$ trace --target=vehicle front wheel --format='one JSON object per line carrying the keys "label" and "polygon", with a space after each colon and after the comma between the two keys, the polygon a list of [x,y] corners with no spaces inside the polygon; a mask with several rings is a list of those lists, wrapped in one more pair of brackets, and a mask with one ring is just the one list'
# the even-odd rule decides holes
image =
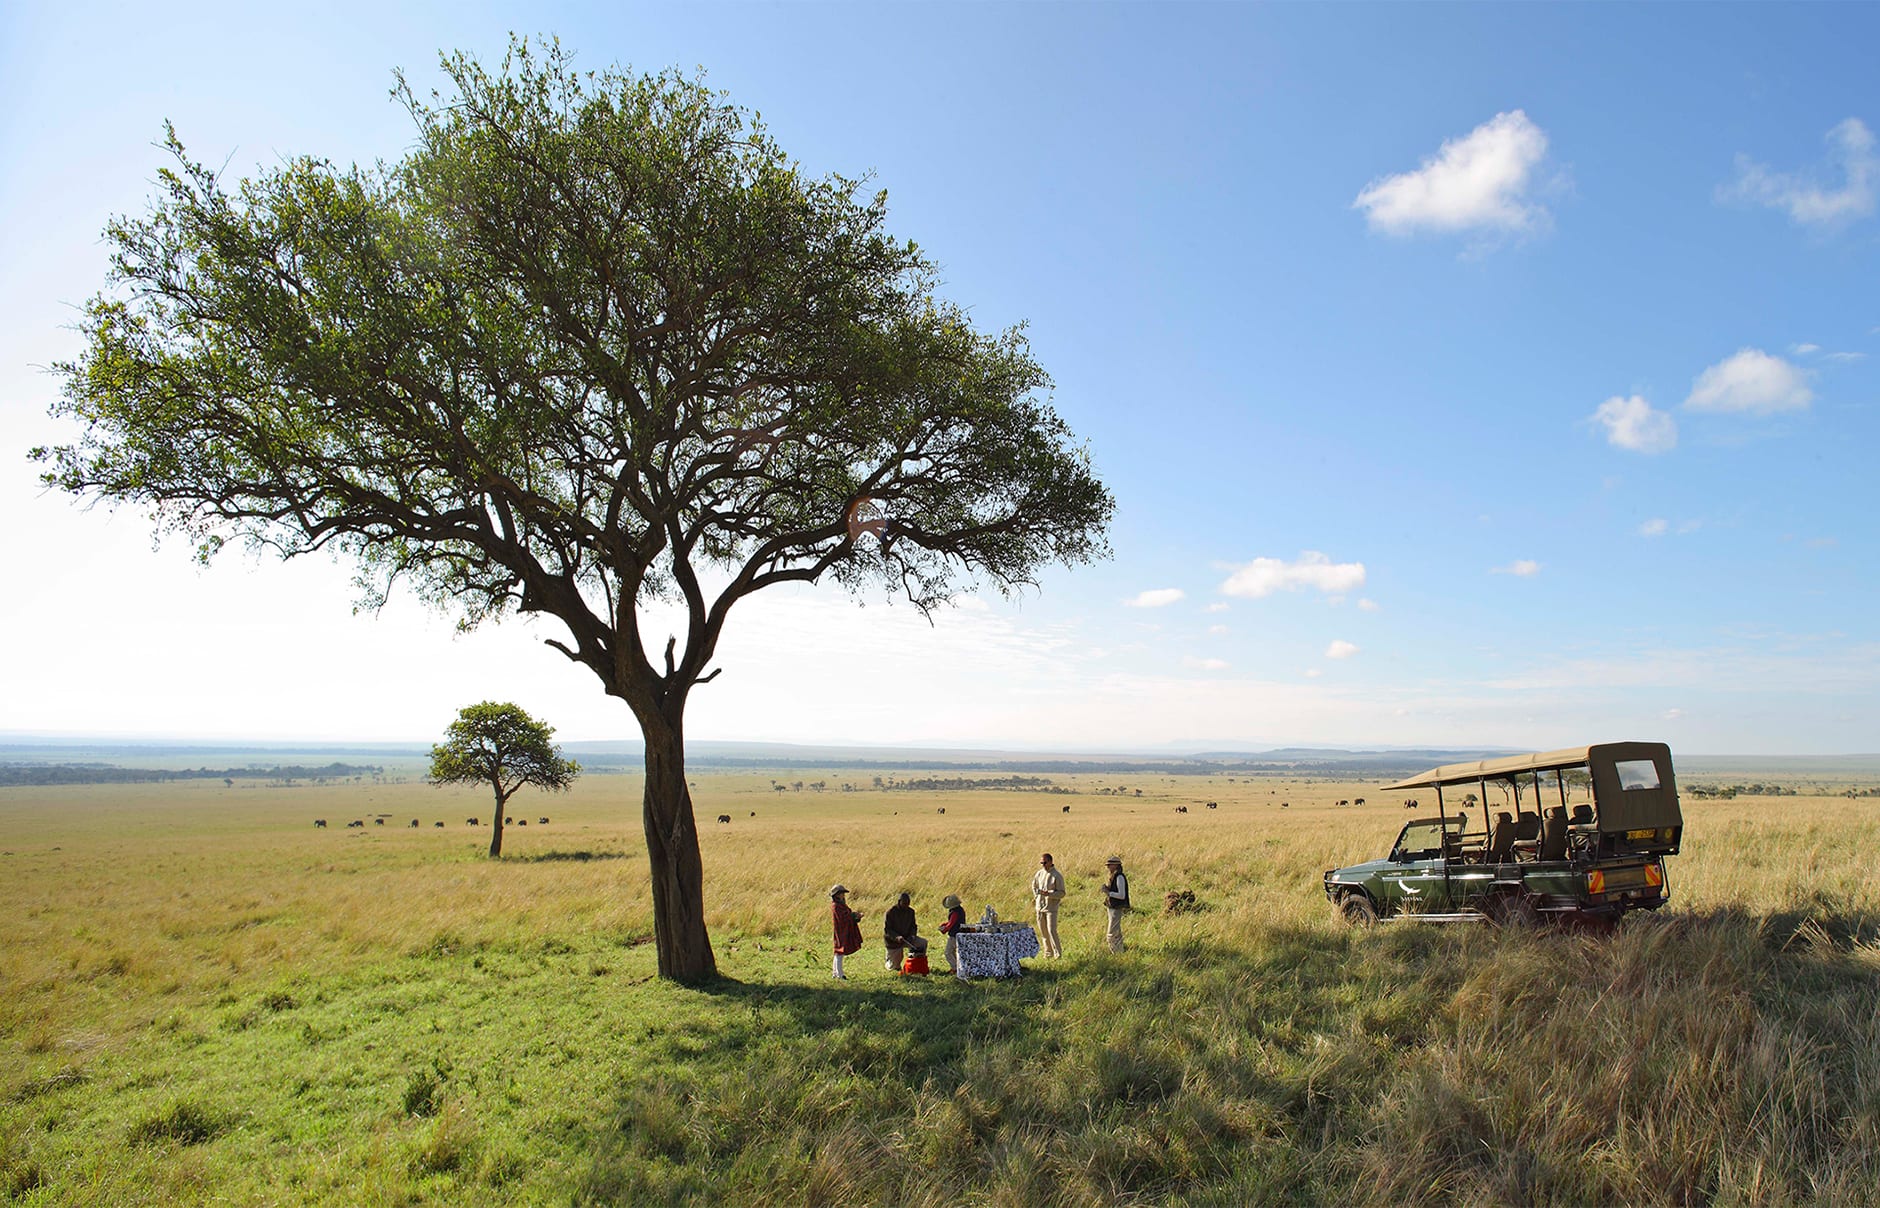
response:
{"label": "vehicle front wheel", "polygon": [[1352,926],[1367,927],[1376,923],[1378,919],[1376,908],[1369,898],[1361,892],[1349,892],[1339,896],[1335,904],[1335,912],[1341,920]]}

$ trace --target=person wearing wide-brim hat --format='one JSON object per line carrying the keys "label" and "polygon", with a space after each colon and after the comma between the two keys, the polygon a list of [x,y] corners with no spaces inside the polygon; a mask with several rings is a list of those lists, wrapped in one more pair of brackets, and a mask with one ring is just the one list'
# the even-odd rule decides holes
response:
{"label": "person wearing wide-brim hat", "polygon": [[942,901],[948,909],[947,919],[939,929],[947,936],[944,953],[950,974],[957,970],[957,933],[965,923],[965,913],[959,897],[953,894],[947,894]]}
{"label": "person wearing wide-brim hat", "polygon": [[846,980],[844,969],[844,957],[858,951],[863,942],[859,924],[861,913],[850,909],[846,900],[847,888],[837,883],[830,890],[834,931],[833,942],[833,978]]}
{"label": "person wearing wide-brim hat", "polygon": [[1119,857],[1113,855],[1106,860],[1108,878],[1102,886],[1101,893],[1107,909],[1108,921],[1106,940],[1110,951],[1119,953],[1125,950],[1122,928],[1122,915],[1130,908],[1129,885]]}

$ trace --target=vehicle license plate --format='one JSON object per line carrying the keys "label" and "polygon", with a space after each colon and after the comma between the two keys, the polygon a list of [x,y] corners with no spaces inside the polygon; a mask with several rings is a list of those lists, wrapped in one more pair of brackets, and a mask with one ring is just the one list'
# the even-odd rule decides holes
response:
{"label": "vehicle license plate", "polygon": [[1648,841],[1656,838],[1657,832],[1654,828],[1628,830],[1625,837],[1631,841]]}

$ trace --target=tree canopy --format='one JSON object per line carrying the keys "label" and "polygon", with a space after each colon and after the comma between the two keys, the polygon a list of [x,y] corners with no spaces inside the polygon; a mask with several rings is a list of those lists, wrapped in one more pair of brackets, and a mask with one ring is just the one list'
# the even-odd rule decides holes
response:
{"label": "tree canopy", "polygon": [[[171,160],[148,213],[109,225],[110,287],[86,306],[83,353],[64,365],[61,412],[81,428],[74,444],[36,451],[49,482],[78,496],[147,506],[160,530],[186,533],[205,560],[231,538],[293,557],[324,549],[350,556],[369,605],[402,582],[471,626],[513,610],[553,615],[567,631],[549,642],[632,708],[647,743],[645,811],[662,976],[710,975],[695,827],[683,769],[683,713],[737,600],[773,584],[831,578],[850,590],[888,589],[926,612],[978,583],[1006,591],[1033,582],[1040,566],[1100,558],[1113,501],[1046,396],[1050,384],[1019,329],[986,335],[936,292],[936,268],[915,245],[886,232],[886,198],[843,176],[812,177],[783,153],[756,119],[692,77],[577,71],[562,48],[515,42],[495,73],[461,54],[443,60],[455,95],[420,97],[401,78],[396,93],[416,123],[417,145],[399,162],[360,168],[301,157],[229,188],[167,131]],[[646,633],[644,605],[657,598],[684,604],[683,633]]]}
{"label": "tree canopy", "polygon": [[576,761],[564,758],[552,741],[554,730],[513,703],[485,702],[464,707],[447,728],[444,743],[433,745],[428,777],[432,784],[483,783],[491,785],[495,799],[490,856],[500,857],[506,803],[516,792],[527,785],[553,792],[567,789],[582,770]]}

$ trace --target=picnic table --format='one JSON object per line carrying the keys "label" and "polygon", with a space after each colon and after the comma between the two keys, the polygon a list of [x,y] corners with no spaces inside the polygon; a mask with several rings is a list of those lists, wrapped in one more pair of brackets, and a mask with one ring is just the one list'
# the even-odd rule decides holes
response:
{"label": "picnic table", "polygon": [[1000,923],[984,928],[963,928],[956,934],[957,948],[956,977],[963,980],[978,977],[1006,978],[1023,976],[1019,960],[1037,955],[1041,948],[1035,931],[1029,924]]}

